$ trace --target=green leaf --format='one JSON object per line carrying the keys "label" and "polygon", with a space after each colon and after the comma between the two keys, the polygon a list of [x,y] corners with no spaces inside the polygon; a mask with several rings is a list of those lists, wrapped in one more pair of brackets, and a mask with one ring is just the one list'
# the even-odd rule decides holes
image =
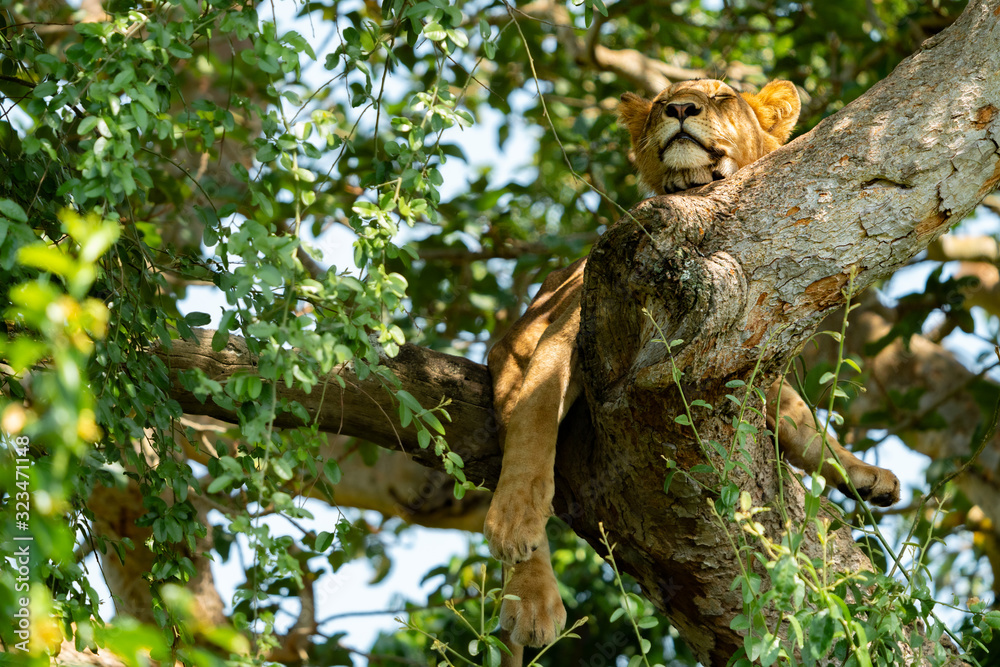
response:
{"label": "green leaf", "polygon": [[486,647],[485,664],[488,667],[499,667],[501,664],[502,655],[499,648],[491,643]]}
{"label": "green leaf", "polygon": [[315,547],[316,551],[321,552],[327,551],[332,544],[335,536],[331,533],[326,531],[321,531],[317,536]]}
{"label": "green leaf", "polygon": [[211,346],[214,352],[218,352],[225,348],[228,343],[229,337],[229,333],[227,330],[220,328],[213,334]]}
{"label": "green leaf", "polygon": [[669,489],[671,485],[673,479],[678,470],[671,470],[665,477],[663,488],[664,495],[665,494],[669,493]]}
{"label": "green leaf", "polygon": [[211,316],[206,313],[194,311],[184,316],[184,319],[187,324],[192,327],[200,327],[205,326],[211,323]]}
{"label": "green leaf", "polygon": [[337,461],[329,459],[324,463],[323,470],[324,474],[331,484],[337,485],[342,480],[342,472]]}
{"label": "green leaf", "polygon": [[144,130],[148,128],[149,118],[148,113],[145,107],[141,104],[131,103],[129,109],[137,126],[140,130]]}
{"label": "green leaf", "polygon": [[214,479],[207,488],[207,493],[216,493],[220,491],[231,483],[234,479],[228,474],[223,474],[223,475]]}
{"label": "green leaf", "polygon": [[795,616],[789,615],[785,615],[784,617],[788,622],[794,633],[797,646],[800,648],[804,646],[804,637],[801,625],[799,621]]}
{"label": "green leaf", "polygon": [[396,398],[404,405],[415,413],[423,412],[423,408],[417,400],[410,393],[405,390],[398,390],[396,393]]}
{"label": "green leaf", "polygon": [[172,43],[167,48],[168,52],[176,58],[181,59],[189,59],[194,55],[192,49],[187,44],[179,43]]}
{"label": "green leaf", "polygon": [[271,162],[280,156],[280,152],[273,144],[265,144],[256,152],[256,159],[263,164]]}
{"label": "green leaf", "polygon": [[737,614],[732,620],[730,624],[731,629],[737,632],[742,632],[750,629],[750,621],[748,617],[742,614]]}
{"label": "green leaf", "polygon": [[421,417],[425,423],[441,435],[445,435],[445,430],[442,424],[433,412],[425,412]]}
{"label": "green leaf", "polygon": [[22,265],[37,268],[44,271],[67,277],[71,277],[77,273],[78,269],[77,262],[55,247],[41,244],[34,244],[30,246],[22,247],[18,253],[18,260]]}
{"label": "green leaf", "polygon": [[467,36],[464,31],[449,28],[445,31],[448,37],[459,49],[463,49],[468,46],[469,41]]}
{"label": "green leaf", "polygon": [[46,81],[37,85],[34,89],[33,93],[34,97],[39,99],[51,96],[58,92],[58,84],[53,81]]}
{"label": "green leaf", "polygon": [[441,41],[447,38],[447,32],[438,22],[430,22],[424,26],[423,33],[427,38],[433,41]]}
{"label": "green leaf", "polygon": [[263,388],[263,384],[259,376],[251,376],[247,378],[246,392],[248,397],[252,400],[259,398]]}
{"label": "green leaf", "polygon": [[229,329],[235,325],[236,311],[226,311],[222,316],[218,330],[213,334],[212,343],[212,350],[218,352],[225,348],[228,343],[229,337]]}
{"label": "green leaf", "polygon": [[836,622],[827,610],[823,610],[812,617],[807,635],[810,639],[803,649],[809,656],[814,663],[825,657],[833,642]]}
{"label": "green leaf", "polygon": [[313,183],[316,179],[315,173],[303,167],[295,167],[291,170],[296,179],[308,183]]}
{"label": "green leaf", "polygon": [[761,667],[769,667],[775,663],[779,656],[781,646],[779,638],[767,632],[761,641],[762,647],[760,658],[760,663]]}
{"label": "green leaf", "polygon": [[101,119],[99,116],[86,116],[80,123],[77,130],[81,136],[85,136],[91,133],[97,126]]}
{"label": "green leaf", "polygon": [[13,221],[27,224],[28,219],[27,215],[20,205],[8,199],[0,199],[0,214]]}

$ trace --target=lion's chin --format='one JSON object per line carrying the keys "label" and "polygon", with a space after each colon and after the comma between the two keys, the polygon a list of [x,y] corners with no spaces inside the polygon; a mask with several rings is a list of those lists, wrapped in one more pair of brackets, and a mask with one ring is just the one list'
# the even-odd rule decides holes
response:
{"label": "lion's chin", "polygon": [[665,168],[671,170],[691,170],[711,166],[711,158],[708,151],[693,139],[684,137],[673,141],[665,146],[660,153],[660,161]]}

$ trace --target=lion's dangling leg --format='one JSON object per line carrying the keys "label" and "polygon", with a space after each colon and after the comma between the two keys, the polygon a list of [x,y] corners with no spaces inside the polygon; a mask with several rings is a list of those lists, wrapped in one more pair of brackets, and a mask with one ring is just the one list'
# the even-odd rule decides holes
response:
{"label": "lion's dangling leg", "polygon": [[[850,488],[837,470],[827,460],[835,453],[861,498],[879,506],[890,506],[899,500],[899,481],[891,471],[863,462],[846,449],[831,435],[827,435],[827,448],[823,443],[823,435],[816,427],[813,413],[796,391],[779,379],[771,385],[767,393],[767,416],[768,426],[777,433],[779,445],[784,456],[794,465],[811,473],[819,470],[826,479],[836,484],[841,491],[851,496]],[[784,418],[789,417],[794,421],[794,425]]]}
{"label": "lion's dangling leg", "polygon": [[[508,422],[504,424],[505,440],[501,474],[484,525],[484,531],[494,556],[514,569],[506,591],[520,600],[503,600],[501,612],[501,623],[513,645],[543,646],[554,641],[565,624],[566,616],[550,561],[545,525],[550,515],[554,488],[554,466],[559,424],[581,391],[576,346],[580,312],[577,304],[572,304],[545,331],[533,353]],[[508,656],[504,665],[519,665],[521,661]]]}
{"label": "lion's dangling leg", "polygon": [[550,514],[554,488],[554,466],[559,424],[579,394],[581,386],[577,359],[576,342],[580,314],[579,307],[570,307],[549,327],[541,338],[530,360],[523,384],[507,424],[501,473],[484,525],[484,531],[494,557],[510,565],[529,560],[535,550],[546,544],[545,525]]}

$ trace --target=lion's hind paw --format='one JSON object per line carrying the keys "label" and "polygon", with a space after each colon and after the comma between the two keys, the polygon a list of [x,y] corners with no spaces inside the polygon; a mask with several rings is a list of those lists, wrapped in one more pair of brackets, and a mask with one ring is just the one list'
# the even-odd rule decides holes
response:
{"label": "lion's hind paw", "polygon": [[532,582],[534,586],[512,586],[509,592],[518,596],[520,600],[504,599],[501,609],[501,626],[510,633],[511,639],[516,643],[527,646],[541,647],[552,643],[564,629],[567,617],[565,608],[559,595],[557,583],[553,581]]}

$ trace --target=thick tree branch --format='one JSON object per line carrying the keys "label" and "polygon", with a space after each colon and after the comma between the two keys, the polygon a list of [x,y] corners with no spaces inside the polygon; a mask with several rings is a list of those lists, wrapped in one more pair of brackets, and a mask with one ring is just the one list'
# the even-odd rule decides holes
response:
{"label": "thick tree branch", "polygon": [[[825,313],[843,303],[841,291],[855,270],[855,287],[862,288],[891,273],[966,214],[1000,183],[1000,25],[993,14],[997,2],[973,3],[956,25],[925,43],[922,49],[899,65],[896,71],[838,114],[827,119],[813,131],[696,196],[654,198],[637,207],[635,215],[653,228],[651,239],[635,224],[623,225],[597,247],[625,243],[654,262],[669,258],[679,265],[697,267],[709,276],[731,269],[740,273],[741,294],[716,294],[722,301],[712,305],[732,309],[725,316],[746,326],[730,328],[727,343],[739,350],[719,361],[706,353],[720,344],[686,346],[678,360],[682,367],[690,364],[694,373],[721,377],[752,364],[757,354],[755,346],[775,335],[765,353],[769,359],[785,357]],[[958,61],[969,76],[956,80],[953,68]],[[669,335],[682,323],[663,321]],[[597,350],[608,349],[598,340]]]}
{"label": "thick tree branch", "polygon": [[[444,398],[452,400],[447,409],[452,420],[448,426],[450,447],[463,457],[468,479],[493,487],[499,474],[500,452],[492,406],[492,392],[489,373],[483,365],[461,358],[405,344],[396,358],[382,360],[412,395],[425,407],[434,407]],[[393,450],[405,451],[421,464],[440,470],[441,462],[433,453],[419,447],[415,427],[403,428],[398,425],[398,407],[380,380],[372,375],[361,382],[348,366],[340,366],[331,373],[325,393],[318,387],[309,394],[277,384],[278,398],[298,401],[314,416],[321,430],[334,434],[360,437]],[[212,379],[223,382],[238,371],[255,371],[256,363],[241,338],[232,336],[226,348],[218,352],[211,350],[212,331],[197,330],[197,341],[174,341],[171,350],[158,350],[159,354],[174,373],[199,369]],[[175,381],[173,392],[185,413],[212,417],[231,423],[239,423],[235,413],[212,402],[205,402]],[[275,426],[294,427],[303,425],[295,416],[283,413],[276,416]],[[339,375],[348,388],[342,391],[332,375]]]}

